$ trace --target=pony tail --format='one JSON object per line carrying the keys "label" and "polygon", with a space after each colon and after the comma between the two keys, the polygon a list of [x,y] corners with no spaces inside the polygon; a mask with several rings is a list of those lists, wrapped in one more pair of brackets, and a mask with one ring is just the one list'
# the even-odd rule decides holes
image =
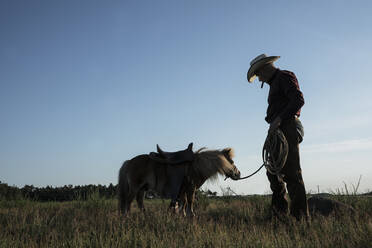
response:
{"label": "pony tail", "polygon": [[130,161],[128,160],[126,161],[125,161],[119,171],[118,182],[118,191],[119,213],[124,213],[125,211],[126,203],[125,201],[128,195],[129,189],[129,185],[126,173],[126,167],[129,163]]}

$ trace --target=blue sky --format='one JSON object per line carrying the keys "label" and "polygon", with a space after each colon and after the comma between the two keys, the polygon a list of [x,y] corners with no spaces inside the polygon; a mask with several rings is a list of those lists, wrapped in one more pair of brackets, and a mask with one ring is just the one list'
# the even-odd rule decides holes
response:
{"label": "blue sky", "polygon": [[[262,164],[261,151],[268,127],[264,120],[267,103],[268,85],[261,89],[259,83],[247,84],[246,76],[250,60],[262,53],[282,56],[274,65],[296,73],[305,98],[301,119],[305,128],[305,138],[300,148],[304,181],[308,191],[331,191],[356,185],[361,174],[360,193],[372,189],[372,120],[371,83],[372,5],[370,1],[196,1],[16,1],[0,1],[0,117],[0,181],[13,185],[58,186],[68,184],[76,185],[117,183],[117,174],[122,162],[137,155],[154,151],[158,142],[166,151],[184,149],[189,142],[194,142],[195,149],[206,146],[211,149],[235,148],[235,163],[244,175],[251,173]],[[204,188],[220,191],[220,187],[230,187],[239,194],[269,193],[269,184],[263,171],[251,179],[235,182],[230,180],[204,184]]]}

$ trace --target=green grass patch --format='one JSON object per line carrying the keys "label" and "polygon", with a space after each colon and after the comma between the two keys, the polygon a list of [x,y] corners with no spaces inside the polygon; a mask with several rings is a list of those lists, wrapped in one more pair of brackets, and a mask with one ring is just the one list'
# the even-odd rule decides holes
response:
{"label": "green grass patch", "polygon": [[176,216],[167,211],[169,200],[145,200],[146,213],[140,212],[134,203],[131,212],[125,219],[117,214],[117,200],[100,198],[96,195],[85,201],[57,202],[47,202],[43,203],[25,200],[5,201],[0,201],[0,247],[176,247],[369,247],[372,243],[372,219],[370,215],[372,208],[372,197],[344,196],[335,196],[336,199],[353,206],[357,212],[356,216],[334,216],[313,218],[310,226],[303,222],[298,222],[290,217],[286,223],[270,218],[270,197],[264,196],[231,197],[221,198],[202,198],[197,202],[195,211],[197,216],[193,219]]}

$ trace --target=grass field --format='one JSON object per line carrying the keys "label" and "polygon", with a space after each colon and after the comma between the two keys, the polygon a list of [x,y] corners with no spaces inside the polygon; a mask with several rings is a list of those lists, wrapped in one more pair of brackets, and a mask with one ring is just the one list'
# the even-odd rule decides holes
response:
{"label": "grass field", "polygon": [[313,217],[310,226],[303,222],[298,222],[290,218],[284,223],[276,219],[269,219],[270,198],[266,196],[247,196],[245,197],[224,197],[211,199],[203,197],[198,200],[196,208],[197,217],[193,219],[179,217],[167,212],[168,201],[156,200],[145,200],[146,214],[141,213],[134,203],[130,216],[123,218],[118,216],[117,209],[117,200],[109,200],[93,196],[89,201],[53,202],[40,203],[24,200],[0,202],[0,247],[154,247],[372,247],[372,197],[342,196],[335,196],[338,200],[351,205],[358,211],[356,216],[346,216]]}

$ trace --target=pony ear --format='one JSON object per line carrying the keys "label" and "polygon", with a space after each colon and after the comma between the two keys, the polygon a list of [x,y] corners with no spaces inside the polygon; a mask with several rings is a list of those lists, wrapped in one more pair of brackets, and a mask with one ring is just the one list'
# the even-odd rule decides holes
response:
{"label": "pony ear", "polygon": [[224,154],[229,157],[232,158],[234,157],[234,152],[232,148],[225,148],[223,151]]}

